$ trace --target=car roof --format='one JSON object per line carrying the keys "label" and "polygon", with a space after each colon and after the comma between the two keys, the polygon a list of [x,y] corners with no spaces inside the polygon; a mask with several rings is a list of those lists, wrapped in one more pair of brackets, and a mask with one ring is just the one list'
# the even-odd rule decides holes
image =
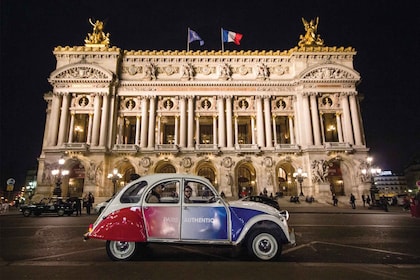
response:
{"label": "car roof", "polygon": [[157,181],[170,178],[177,179],[184,178],[202,180],[208,181],[208,179],[202,176],[192,174],[170,173],[153,173],[155,174],[150,174],[142,176],[134,181],[138,182],[146,180],[147,181]]}

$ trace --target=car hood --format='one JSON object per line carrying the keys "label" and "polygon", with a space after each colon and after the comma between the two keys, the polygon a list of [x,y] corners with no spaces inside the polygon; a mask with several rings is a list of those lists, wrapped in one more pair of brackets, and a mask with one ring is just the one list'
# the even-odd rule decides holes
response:
{"label": "car hood", "polygon": [[229,204],[232,207],[237,207],[247,209],[256,210],[267,213],[268,214],[274,215],[278,215],[279,211],[273,207],[266,204],[260,202],[248,201],[237,200],[235,201],[230,201]]}

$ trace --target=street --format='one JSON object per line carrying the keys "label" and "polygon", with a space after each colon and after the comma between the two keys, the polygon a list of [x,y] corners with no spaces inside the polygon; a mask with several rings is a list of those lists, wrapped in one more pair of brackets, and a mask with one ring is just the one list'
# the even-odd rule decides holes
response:
{"label": "street", "polygon": [[296,231],[297,246],[285,246],[279,262],[262,262],[250,260],[245,250],[234,250],[224,247],[202,246],[156,245],[152,244],[132,262],[112,262],[108,257],[105,250],[105,242],[97,240],[82,241],[82,236],[89,224],[95,220],[96,215],[78,217],[56,216],[24,217],[20,214],[6,215],[0,216],[0,271],[10,279],[49,279],[53,276],[62,279],[73,279],[75,273],[98,279],[115,279],[122,276],[126,279],[160,279],[164,278],[177,279],[256,279],[264,275],[281,277],[286,274],[289,279],[364,279],[373,277],[377,279],[411,279],[420,276],[420,219],[411,217],[409,213],[397,210],[389,212],[361,210],[332,212],[331,208],[319,207],[298,206],[288,209],[291,215],[289,223]]}

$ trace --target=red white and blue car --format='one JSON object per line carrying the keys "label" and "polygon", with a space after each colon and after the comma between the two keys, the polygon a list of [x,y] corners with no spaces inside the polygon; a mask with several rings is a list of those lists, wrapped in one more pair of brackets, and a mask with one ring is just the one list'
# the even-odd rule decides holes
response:
{"label": "red white and blue car", "polygon": [[130,260],[140,248],[149,243],[206,244],[234,246],[245,245],[250,255],[257,259],[265,261],[274,260],[280,256],[284,244],[295,244],[295,236],[293,230],[289,228],[287,221],[289,217],[287,210],[280,211],[268,205],[251,201],[225,201],[206,178],[187,174],[169,174],[153,174],[142,177],[128,184],[111,200],[85,235],[85,240],[92,238],[105,240],[107,254],[113,260]]}

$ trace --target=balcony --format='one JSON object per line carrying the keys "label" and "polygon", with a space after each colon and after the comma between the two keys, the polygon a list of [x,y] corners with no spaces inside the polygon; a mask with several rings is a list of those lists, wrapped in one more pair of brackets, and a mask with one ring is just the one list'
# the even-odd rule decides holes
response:
{"label": "balcony", "polygon": [[88,151],[89,149],[89,144],[85,143],[64,143],[64,145],[65,149],[73,151]]}
{"label": "balcony", "polygon": [[115,144],[113,148],[113,151],[120,152],[138,152],[139,148],[136,144]]}

